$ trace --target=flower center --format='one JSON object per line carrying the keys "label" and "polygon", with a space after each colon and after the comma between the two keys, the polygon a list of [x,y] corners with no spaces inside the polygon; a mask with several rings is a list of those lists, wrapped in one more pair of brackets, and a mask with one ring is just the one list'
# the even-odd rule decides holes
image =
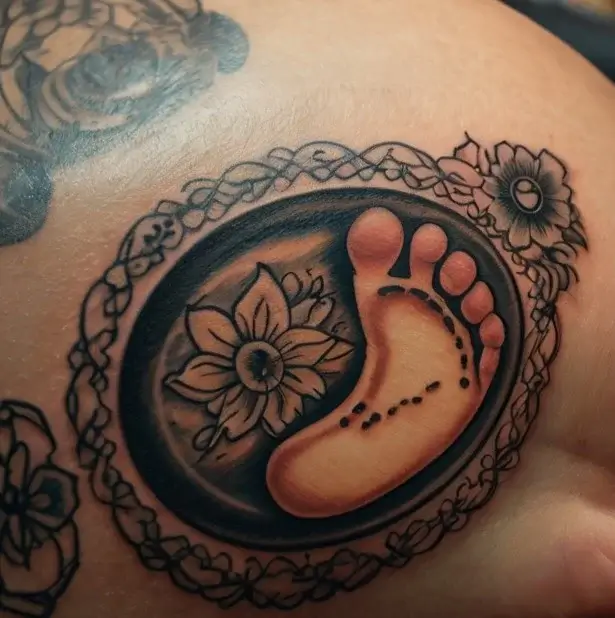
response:
{"label": "flower center", "polygon": [[262,341],[254,341],[245,344],[239,349],[235,362],[238,375],[243,384],[250,390],[263,393],[273,390],[280,384],[284,371],[284,365],[282,357],[278,350],[269,343]]}
{"label": "flower center", "polygon": [[544,203],[542,189],[535,179],[527,177],[522,177],[515,180],[512,184],[510,189],[511,195],[516,205],[523,213],[534,214],[540,211]]}

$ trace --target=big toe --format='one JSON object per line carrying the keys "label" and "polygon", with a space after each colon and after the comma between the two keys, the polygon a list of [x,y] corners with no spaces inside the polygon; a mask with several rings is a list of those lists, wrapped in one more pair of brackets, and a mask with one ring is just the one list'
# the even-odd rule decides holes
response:
{"label": "big toe", "polygon": [[388,272],[396,262],[402,249],[404,236],[402,225],[398,218],[388,210],[381,208],[372,208],[358,217],[350,229],[347,240],[347,247],[350,258],[356,272],[366,271]]}

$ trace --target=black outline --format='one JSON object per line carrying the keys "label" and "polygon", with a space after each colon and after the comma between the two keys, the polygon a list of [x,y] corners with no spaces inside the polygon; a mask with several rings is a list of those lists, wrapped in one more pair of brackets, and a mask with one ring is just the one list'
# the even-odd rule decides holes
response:
{"label": "black outline", "polygon": [[[537,414],[540,394],[550,381],[549,368],[559,349],[560,331],[556,302],[561,292],[568,290],[577,273],[571,263],[579,247],[588,247],[577,207],[571,202],[571,226],[563,232],[563,247],[542,247],[536,257],[514,250],[496,230],[488,212],[478,210],[472,196],[483,184],[467,181],[457,173],[447,173],[439,163],[458,156],[435,159],[415,147],[399,142],[381,143],[359,152],[333,142],[314,142],[295,149],[275,148],[261,161],[235,164],[218,178],[204,178],[188,182],[182,190],[188,194],[184,203],[163,200],[152,213],[141,217],[125,236],[114,262],[91,287],[80,308],[79,337],[68,358],[72,376],[66,397],[67,412],[77,435],[77,451],[81,467],[89,471],[89,482],[96,498],[111,507],[114,522],[123,538],[134,547],[146,569],[168,572],[176,586],[228,608],[245,599],[257,607],[294,608],[306,600],[324,601],[341,590],[352,591],[372,580],[384,567],[400,567],[437,546],[446,534],[463,528],[472,514],[491,500],[503,474],[519,464],[519,451]],[[164,537],[154,510],[141,504],[134,489],[111,462],[117,445],[104,435],[114,412],[103,402],[108,386],[109,351],[119,336],[119,321],[132,301],[134,285],[179,246],[184,237],[201,229],[205,223],[222,219],[234,204],[256,202],[272,190],[285,191],[300,177],[323,184],[331,180],[369,182],[376,177],[400,183],[412,191],[436,190],[458,206],[488,238],[498,241],[521,275],[530,282],[531,326],[525,338],[525,366],[520,373],[517,388],[506,407],[508,418],[492,436],[493,451],[479,457],[480,471],[473,477],[469,471],[457,486],[454,497],[445,499],[431,518],[418,519],[388,533],[382,555],[339,548],[327,559],[312,564],[310,557],[295,561],[280,556],[264,562],[250,556],[235,567],[230,553],[210,554],[205,545],[191,545],[186,536]],[[82,390],[95,402],[87,409],[83,407]],[[102,327],[92,323],[92,313],[102,319]]]}
{"label": "black outline", "polygon": [[[237,306],[249,294],[261,275],[263,269],[278,288],[284,299],[289,326],[286,333],[294,328],[303,328],[313,330],[329,337],[331,341],[329,347],[314,364],[305,366],[314,370],[326,382],[325,375],[319,373],[317,368],[319,363],[334,360],[328,357],[339,342],[349,346],[348,351],[334,358],[340,359],[350,355],[354,351],[355,344],[320,327],[321,325],[309,325],[305,323],[293,324],[291,317],[292,310],[298,303],[291,303],[288,295],[281,282],[268,265],[260,262],[256,264],[251,282],[245,286],[242,292],[233,302],[230,310],[224,310],[217,306],[208,304],[189,307],[184,319],[186,333],[196,351],[179,370],[170,372],[163,379],[165,386],[177,395],[194,403],[202,403],[197,399],[191,398],[167,382],[170,377],[181,378],[189,363],[201,356],[212,356],[220,358],[219,354],[203,349],[196,340],[189,326],[190,311],[213,310],[226,317],[233,326],[239,337],[237,345],[228,342],[215,335],[218,340],[234,350],[235,355],[242,345],[256,342],[258,338],[247,339],[245,335],[239,335],[239,325],[237,321]],[[264,341],[278,352],[280,361],[284,359],[285,353],[277,349],[274,342],[282,333],[276,331],[278,326],[270,333],[267,325]],[[277,391],[279,386],[284,383],[284,376],[288,373],[292,374],[292,369],[285,368],[282,362],[282,374],[275,386],[264,392],[256,392],[244,386],[246,390],[262,395]],[[241,383],[237,367],[235,364],[231,370],[237,374],[237,380],[218,390],[218,394],[205,403],[209,403],[233,387]],[[266,421],[262,412],[256,425],[261,425],[273,438],[284,431],[276,432]],[[223,436],[230,442],[239,441],[251,428],[232,438],[226,430],[221,432],[216,441]],[[303,395],[295,391],[300,398],[302,407],[306,399],[320,399],[325,396],[326,391],[320,395]],[[214,423],[215,433],[222,427],[216,423],[220,417],[210,413],[210,420]],[[314,296],[306,296],[305,300],[310,299],[319,300],[327,296],[320,293]],[[253,332],[255,328],[253,315],[251,328],[244,322],[244,329]],[[286,273],[282,279],[290,275],[298,276],[292,271]],[[207,450],[213,449],[216,443],[207,445]],[[294,392],[293,387],[286,383],[286,388]],[[223,360],[235,363],[235,358]],[[301,412],[296,412],[296,417],[301,416]],[[269,314],[266,322],[269,324]],[[209,423],[204,429],[209,429]]]}
{"label": "black outline", "polygon": [[[29,461],[31,457],[31,447],[40,448],[41,434],[50,446],[42,464],[30,472],[30,476],[24,481],[30,481],[38,470],[44,469],[60,472],[71,481],[71,495],[73,506],[64,523],[57,529],[43,528],[41,524],[37,524],[39,533],[32,545],[36,547],[38,542],[54,544],[58,552],[59,559],[55,565],[57,573],[54,583],[47,588],[27,593],[18,593],[6,588],[0,573],[0,612],[4,611],[27,618],[49,618],[54,612],[58,599],[67,589],[80,565],[80,547],[78,530],[74,517],[79,505],[77,486],[78,479],[75,475],[55,464],[54,455],[57,449],[57,443],[42,411],[31,404],[15,400],[0,400],[0,413],[4,413],[6,419],[0,419],[0,426],[10,426],[13,437],[21,448],[25,448]],[[15,422],[25,423],[28,428],[26,436],[16,436]],[[0,474],[4,474],[3,465],[7,463],[0,458]],[[23,518],[22,525],[26,523],[28,517],[25,512],[18,516]],[[30,440],[30,431],[39,434],[36,439]],[[23,555],[26,566],[31,557]],[[2,507],[2,496],[0,496],[0,510]],[[10,557],[5,558],[11,563]],[[55,568],[51,563],[50,568]]]}

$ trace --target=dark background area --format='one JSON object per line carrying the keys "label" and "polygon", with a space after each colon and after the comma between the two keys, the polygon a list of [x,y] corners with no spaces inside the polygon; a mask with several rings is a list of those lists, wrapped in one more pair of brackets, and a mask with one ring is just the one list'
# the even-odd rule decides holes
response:
{"label": "dark background area", "polygon": [[590,61],[615,83],[615,4],[609,0],[600,3],[558,0],[501,0],[507,5],[532,19],[567,43]]}

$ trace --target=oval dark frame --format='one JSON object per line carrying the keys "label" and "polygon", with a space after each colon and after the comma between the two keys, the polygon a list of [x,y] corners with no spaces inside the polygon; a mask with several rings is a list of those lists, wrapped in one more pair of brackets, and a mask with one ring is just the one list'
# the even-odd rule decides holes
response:
{"label": "oval dark frame", "polygon": [[[130,455],[141,476],[161,502],[187,524],[221,540],[246,547],[265,550],[294,551],[336,544],[371,534],[414,512],[447,487],[475,457],[497,424],[519,372],[524,333],[521,300],[510,270],[491,242],[460,215],[435,203],[419,197],[385,189],[332,189],[281,199],[239,217],[209,234],[181,258],[150,295],[138,316],[124,353],[120,378],[119,414]],[[187,475],[182,465],[173,459],[145,397],[150,377],[148,364],[158,351],[170,326],[209,271],[232,259],[229,244],[237,246],[236,252],[243,251],[269,235],[284,234],[322,226],[334,226],[343,244],[347,228],[359,212],[375,205],[388,208],[401,218],[407,233],[420,224],[429,221],[441,225],[449,235],[449,252],[462,247],[471,251],[494,291],[497,310],[507,326],[507,340],[502,350],[502,360],[495,378],[477,414],[460,437],[446,452],[413,478],[374,503],[349,514],[323,520],[300,520],[280,511],[275,519],[267,521],[229,510]]]}

